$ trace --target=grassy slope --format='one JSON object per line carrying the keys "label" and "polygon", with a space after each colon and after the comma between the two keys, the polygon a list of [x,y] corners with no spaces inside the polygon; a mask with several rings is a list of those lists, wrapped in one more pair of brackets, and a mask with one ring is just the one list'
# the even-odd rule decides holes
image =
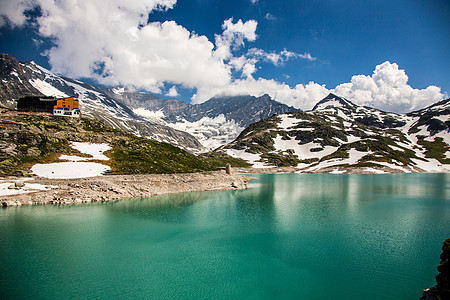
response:
{"label": "grassy slope", "polygon": [[39,114],[9,113],[5,115],[0,113],[0,118],[21,122],[24,126],[22,130],[0,132],[1,141],[0,148],[0,176],[15,175],[21,176],[27,175],[32,165],[36,163],[48,163],[58,161],[58,157],[62,154],[81,155],[78,151],[71,148],[70,141],[109,143],[113,148],[106,153],[111,159],[107,162],[111,167],[110,173],[115,174],[171,173],[194,172],[216,170],[230,163],[234,166],[248,166],[245,162],[225,155],[211,154],[196,156],[169,144],[138,137],[110,127],[98,121],[83,118],[79,119]]}

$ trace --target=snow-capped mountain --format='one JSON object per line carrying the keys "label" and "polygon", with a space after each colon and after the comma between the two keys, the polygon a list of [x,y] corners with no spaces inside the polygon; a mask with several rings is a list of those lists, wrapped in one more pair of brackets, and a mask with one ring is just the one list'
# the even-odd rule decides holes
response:
{"label": "snow-capped mountain", "polygon": [[330,93],[329,95],[320,101],[313,107],[312,111],[329,111],[336,114],[346,120],[353,120],[365,125],[380,128],[396,128],[404,126],[406,123],[406,117],[400,114],[385,112],[371,107],[359,106],[344,98],[342,98]]}
{"label": "snow-capped mountain", "polygon": [[0,102],[3,106],[14,107],[14,101],[11,99],[17,99],[26,95],[41,95],[62,97],[73,96],[79,98],[82,116],[103,121],[115,128],[141,136],[169,143],[194,152],[205,149],[193,136],[185,132],[161,125],[152,123],[136,114],[130,108],[108,95],[108,90],[80,81],[60,76],[40,66],[33,62],[19,62],[15,57],[5,54],[0,54],[0,73],[1,77],[0,88]]}
{"label": "snow-capped mountain", "polygon": [[301,172],[327,172],[344,173],[361,172],[372,173],[395,172],[450,172],[450,99],[442,101],[422,110],[405,115],[385,112],[372,108],[358,106],[346,99],[330,94],[316,105],[311,111],[290,113],[277,115],[253,124],[246,128],[235,141],[217,151],[223,151],[232,156],[246,159],[256,167],[281,166],[294,166]]}
{"label": "snow-capped mountain", "polygon": [[267,95],[258,98],[250,96],[245,96],[214,98],[202,104],[193,105],[174,99],[163,100],[149,93],[135,92],[130,92],[123,88],[105,89],[80,81],[60,76],[32,62],[19,62],[15,57],[5,54],[0,55],[0,103],[5,106],[14,107],[13,100],[30,94],[62,97],[69,96],[76,96],[79,100],[83,116],[101,120],[114,127],[134,134],[169,143],[194,152],[203,152],[214,149],[235,139],[244,128],[250,124],[273,115],[298,110],[275,101]]}
{"label": "snow-capped mountain", "polygon": [[117,89],[112,89],[110,92],[111,97],[114,93],[116,98],[124,104],[133,109],[133,112],[153,122],[171,127],[175,129],[187,132],[196,137],[207,149],[212,150],[234,140],[244,128],[253,123],[276,114],[299,110],[273,100],[269,95],[264,95],[260,97],[248,96],[218,97],[209,100],[201,104],[192,105],[175,99],[162,100],[150,94],[138,93],[132,93]]}

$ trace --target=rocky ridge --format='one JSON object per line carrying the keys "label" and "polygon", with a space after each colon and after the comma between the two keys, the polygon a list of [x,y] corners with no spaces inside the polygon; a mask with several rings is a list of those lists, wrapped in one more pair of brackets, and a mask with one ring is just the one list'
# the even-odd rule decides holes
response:
{"label": "rocky ridge", "polygon": [[107,89],[100,88],[81,81],[68,78],[55,74],[31,61],[25,62],[19,62],[15,57],[5,54],[0,54],[0,73],[1,77],[0,86],[0,104],[5,107],[11,108],[15,107],[15,103],[12,99],[18,99],[26,95],[41,95],[62,97],[73,96],[79,99],[82,113],[84,117],[100,120],[113,127],[137,135],[163,142],[169,143],[193,152],[197,152],[205,149],[193,136],[185,132],[177,130],[167,126],[150,122],[136,114],[129,108],[109,95],[110,94]]}
{"label": "rocky ridge", "polygon": [[15,105],[12,100],[31,94],[63,97],[68,96],[73,96],[79,99],[83,116],[102,121],[111,126],[134,134],[159,141],[166,142],[192,152],[199,153],[214,149],[235,139],[244,128],[252,123],[279,113],[298,110],[275,101],[267,95],[261,97],[243,96],[214,98],[201,104],[193,105],[174,99],[163,100],[149,93],[139,92],[132,92],[123,88],[106,89],[77,80],[58,75],[32,62],[19,62],[16,58],[6,54],[0,54],[0,104],[11,108]]}
{"label": "rocky ridge", "polygon": [[142,93],[128,92],[124,89],[111,89],[109,95],[116,98],[125,105],[131,108],[135,113],[152,122],[167,126],[187,132],[196,137],[208,150],[212,150],[235,139],[243,129],[252,123],[264,119],[273,115],[294,111],[301,111],[301,110],[282,104],[274,100],[268,95],[257,97],[245,95],[239,96],[215,97],[201,104],[189,104],[178,100],[174,98],[165,100],[160,99],[150,94]]}
{"label": "rocky ridge", "polygon": [[358,106],[346,99],[330,94],[316,105],[311,111],[282,114],[271,117],[251,125],[244,130],[236,140],[218,150],[235,157],[243,158],[252,163],[254,167],[287,166],[295,167],[300,172],[368,173],[423,172],[450,172],[450,125],[449,98],[425,109],[405,115],[385,112],[372,108]]}

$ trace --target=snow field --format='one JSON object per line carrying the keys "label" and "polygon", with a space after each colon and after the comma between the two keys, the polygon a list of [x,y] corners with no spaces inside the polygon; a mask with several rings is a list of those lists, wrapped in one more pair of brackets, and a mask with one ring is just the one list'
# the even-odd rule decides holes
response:
{"label": "snow field", "polygon": [[106,171],[110,169],[110,167],[99,163],[91,162],[86,162],[89,160],[110,160],[102,153],[112,148],[108,144],[104,143],[100,144],[76,142],[72,142],[71,146],[83,153],[91,155],[93,157],[91,158],[63,155],[59,158],[70,162],[63,162],[47,164],[36,164],[31,169],[32,173],[38,176],[53,179],[68,179],[101,176]]}

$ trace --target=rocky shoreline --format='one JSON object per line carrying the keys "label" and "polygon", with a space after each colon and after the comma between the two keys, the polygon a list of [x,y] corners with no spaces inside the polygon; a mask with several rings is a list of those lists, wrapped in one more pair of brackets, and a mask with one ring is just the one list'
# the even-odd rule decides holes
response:
{"label": "rocky shoreline", "polygon": [[[25,182],[43,186],[46,190],[21,193],[12,195],[0,196],[0,202],[3,207],[26,205],[51,204],[59,205],[64,204],[77,204],[95,202],[102,202],[141,197],[149,197],[157,195],[182,192],[207,191],[243,189],[249,188],[247,184],[251,177],[243,175],[228,174],[224,171],[213,172],[168,174],[118,175],[107,175],[89,178],[73,179],[56,179],[34,178]],[[13,184],[9,188],[20,190],[24,185],[20,178],[5,178],[2,180]]]}
{"label": "rocky shoreline", "polygon": [[[277,173],[298,173],[299,169],[291,167],[274,167],[272,168],[239,168],[234,170],[237,174],[228,174],[225,170],[194,173],[156,174],[116,175],[111,175],[74,179],[50,179],[38,177],[18,177],[0,178],[0,184],[6,182],[10,185],[9,189],[18,191],[18,193],[6,195],[0,195],[0,205],[4,207],[12,206],[46,204],[77,204],[95,202],[103,202],[142,197],[149,197],[157,195],[182,192],[248,189],[248,181],[255,179],[250,174]],[[348,174],[374,174],[356,168],[342,170]],[[26,191],[26,184],[41,186],[41,190]],[[382,173],[397,173],[398,171],[385,168]]]}

